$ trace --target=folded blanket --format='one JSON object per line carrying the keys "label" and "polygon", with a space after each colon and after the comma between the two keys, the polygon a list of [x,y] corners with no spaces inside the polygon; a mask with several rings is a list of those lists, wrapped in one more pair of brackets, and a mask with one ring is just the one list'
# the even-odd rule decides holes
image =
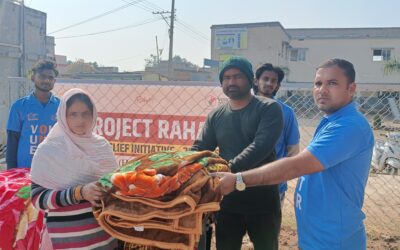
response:
{"label": "folded blanket", "polygon": [[[229,170],[226,162],[210,151],[194,152],[189,151],[185,152],[165,152],[146,155],[124,166],[112,173],[103,176],[99,181],[108,194],[102,201],[103,207],[94,210],[95,216],[106,232],[119,239],[126,242],[164,249],[193,249],[201,234],[202,228],[202,221],[204,213],[213,212],[219,210],[219,202],[222,197],[215,192],[215,188],[218,183],[218,179],[210,178],[209,171]],[[127,176],[120,180],[115,181],[115,174]],[[147,175],[141,181],[142,175]],[[138,193],[136,188],[142,189]]]}

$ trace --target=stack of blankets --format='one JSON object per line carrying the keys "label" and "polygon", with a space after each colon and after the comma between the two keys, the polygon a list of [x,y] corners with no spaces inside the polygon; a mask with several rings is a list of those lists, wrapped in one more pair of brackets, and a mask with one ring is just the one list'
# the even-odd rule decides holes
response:
{"label": "stack of blankets", "polygon": [[205,214],[219,210],[219,203],[222,197],[214,191],[218,183],[218,179],[212,177],[208,174],[212,172],[230,171],[227,162],[211,151],[196,152],[192,151],[180,151],[178,152],[161,152],[145,155],[130,162],[113,172],[107,174],[100,178],[99,183],[108,194],[102,199],[102,208],[94,208],[94,214],[102,228],[115,238],[128,243],[163,249],[194,249],[200,237],[202,230],[202,222]]}

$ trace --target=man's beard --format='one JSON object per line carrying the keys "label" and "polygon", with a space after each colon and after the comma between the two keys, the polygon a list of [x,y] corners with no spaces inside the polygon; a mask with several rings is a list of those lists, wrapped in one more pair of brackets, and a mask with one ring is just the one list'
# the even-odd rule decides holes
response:
{"label": "man's beard", "polygon": [[35,83],[35,88],[43,92],[50,92],[53,88],[54,87],[44,88],[42,87],[36,84]]}
{"label": "man's beard", "polygon": [[237,100],[244,99],[244,97],[245,97],[250,93],[250,89],[245,89],[247,90],[241,90],[233,92],[226,91],[225,94],[227,96],[231,99],[233,100]]}

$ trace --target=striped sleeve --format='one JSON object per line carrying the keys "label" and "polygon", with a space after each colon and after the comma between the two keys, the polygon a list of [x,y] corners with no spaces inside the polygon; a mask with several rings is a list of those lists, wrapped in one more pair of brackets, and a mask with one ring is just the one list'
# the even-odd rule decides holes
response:
{"label": "striped sleeve", "polygon": [[43,210],[54,209],[74,205],[80,203],[74,197],[74,191],[75,187],[68,188],[63,190],[57,190],[47,189],[37,184],[32,182],[31,187],[31,195],[32,203],[35,208]]}

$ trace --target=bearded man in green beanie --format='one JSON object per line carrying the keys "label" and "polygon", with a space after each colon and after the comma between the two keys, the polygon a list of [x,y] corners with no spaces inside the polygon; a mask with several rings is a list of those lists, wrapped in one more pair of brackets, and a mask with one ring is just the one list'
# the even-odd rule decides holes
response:
{"label": "bearded man in green beanie", "polygon": [[276,159],[275,146],[282,131],[283,125],[282,111],[279,104],[272,99],[252,95],[251,90],[253,86],[254,76],[251,63],[243,57],[232,57],[223,63],[219,78],[224,93],[230,100],[217,108],[208,115],[201,134],[192,147],[193,150],[215,150],[218,146],[221,157],[228,161],[232,172],[236,174],[236,190],[223,198],[221,208],[216,217],[216,244],[218,250],[240,250],[243,236],[247,233],[256,250],[278,249],[278,239],[281,222],[281,214],[278,185],[263,186],[246,188],[241,176],[241,172],[259,167]]}

